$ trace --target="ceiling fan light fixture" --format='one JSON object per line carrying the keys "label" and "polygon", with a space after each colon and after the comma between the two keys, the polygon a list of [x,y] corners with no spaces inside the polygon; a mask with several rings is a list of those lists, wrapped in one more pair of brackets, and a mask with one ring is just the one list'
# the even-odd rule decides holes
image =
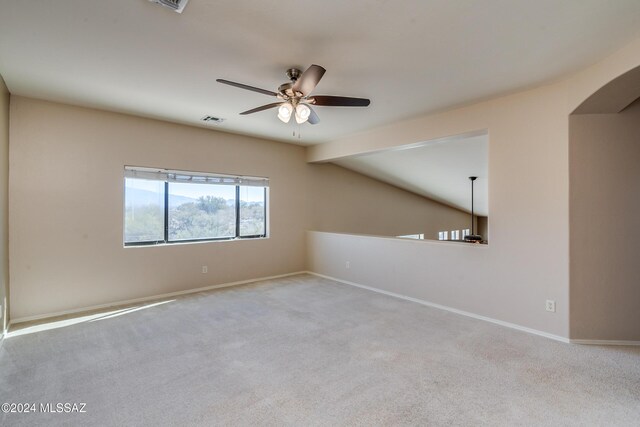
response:
{"label": "ceiling fan light fixture", "polygon": [[296,107],[295,112],[295,118],[297,123],[300,124],[306,122],[309,118],[311,112],[310,108],[306,105],[302,104],[298,104]]}
{"label": "ceiling fan light fixture", "polygon": [[278,109],[278,113],[277,117],[282,121],[287,124],[290,120],[293,112],[293,106],[289,103],[283,103]]}

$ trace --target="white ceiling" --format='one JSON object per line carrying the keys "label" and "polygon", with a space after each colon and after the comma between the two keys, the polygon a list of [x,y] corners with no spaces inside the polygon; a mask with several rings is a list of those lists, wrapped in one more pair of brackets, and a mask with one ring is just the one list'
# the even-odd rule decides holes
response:
{"label": "white ceiling", "polygon": [[[419,0],[398,2],[381,0],[323,1],[299,0],[191,0],[182,15],[144,0],[50,0],[30,1],[0,0],[0,71],[11,93],[196,125],[205,114],[228,119],[221,125],[208,125],[217,129],[310,145],[402,119],[537,85],[567,75],[600,59],[640,34],[640,0]],[[216,83],[218,77],[272,90],[287,80],[284,71],[293,65],[304,69],[314,62],[328,69],[315,94],[369,97],[372,101],[370,108],[340,108],[316,107],[322,123],[301,126],[302,139],[291,137],[295,126],[280,123],[272,110],[241,117],[238,112],[273,101],[269,97]]]}
{"label": "white ceiling", "polygon": [[[144,0],[50,0],[30,1],[0,0],[0,72],[12,94],[92,107],[301,144],[315,144],[410,117],[545,83],[576,71],[600,59],[640,34],[640,0],[420,0],[397,2],[381,0],[320,1],[300,0],[190,0],[182,15]],[[429,142],[409,150],[391,151],[343,159],[336,163],[405,189],[465,210],[470,209],[469,176],[476,175],[476,211],[488,215],[487,136]],[[285,70],[293,66],[304,69],[315,62],[328,70],[314,94],[368,97],[373,103],[367,108],[315,107],[321,121],[318,125],[286,125],[277,120],[275,109],[240,117],[239,112],[274,101],[268,96],[216,83],[218,77],[272,90],[286,81]],[[199,120],[207,114],[227,119],[222,125],[205,125]]]}
{"label": "white ceiling", "polygon": [[474,213],[488,217],[488,135],[484,135],[453,137],[424,142],[403,148],[344,158],[334,162],[342,166],[382,181],[466,211],[471,210],[471,189],[470,176],[478,177],[474,185]]}

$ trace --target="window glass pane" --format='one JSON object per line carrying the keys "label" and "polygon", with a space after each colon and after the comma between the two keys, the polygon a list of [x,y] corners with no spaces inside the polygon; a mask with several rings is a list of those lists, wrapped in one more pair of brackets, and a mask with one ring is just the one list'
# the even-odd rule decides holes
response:
{"label": "window glass pane", "polygon": [[395,237],[402,238],[415,239],[419,240],[424,239],[424,234],[412,234],[410,235],[403,235],[397,236]]}
{"label": "window glass pane", "polygon": [[235,186],[226,185],[181,183],[170,182],[169,187],[169,221],[168,228],[170,240],[206,239],[235,237],[235,225],[236,221],[235,204]]}
{"label": "window glass pane", "polygon": [[124,237],[125,243],[156,241],[160,241],[164,239],[164,182],[130,178],[125,178],[125,235]]}
{"label": "window glass pane", "polygon": [[240,186],[240,236],[248,236],[265,235],[265,188],[252,186]]}

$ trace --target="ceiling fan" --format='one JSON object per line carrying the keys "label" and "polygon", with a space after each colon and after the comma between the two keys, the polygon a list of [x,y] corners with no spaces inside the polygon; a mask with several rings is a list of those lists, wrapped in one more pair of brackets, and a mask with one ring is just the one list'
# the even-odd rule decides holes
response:
{"label": "ceiling fan", "polygon": [[242,115],[246,115],[269,109],[278,107],[278,118],[287,124],[293,116],[298,124],[306,122],[313,124],[319,123],[319,118],[311,106],[367,107],[370,103],[370,99],[337,96],[319,95],[310,95],[326,71],[323,67],[313,64],[303,74],[299,69],[293,68],[287,70],[286,74],[290,81],[279,86],[277,93],[267,90],[223,79],[216,79],[217,82],[260,93],[278,98],[279,101],[251,109],[240,113]]}

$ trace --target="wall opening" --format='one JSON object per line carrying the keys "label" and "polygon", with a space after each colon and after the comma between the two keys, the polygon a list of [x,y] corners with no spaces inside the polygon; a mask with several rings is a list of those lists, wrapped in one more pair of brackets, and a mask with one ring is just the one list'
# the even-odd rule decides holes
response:
{"label": "wall opening", "polygon": [[570,335],[571,339],[640,341],[640,229],[638,222],[640,210],[640,66],[609,82],[581,104],[569,118],[570,226]]}

